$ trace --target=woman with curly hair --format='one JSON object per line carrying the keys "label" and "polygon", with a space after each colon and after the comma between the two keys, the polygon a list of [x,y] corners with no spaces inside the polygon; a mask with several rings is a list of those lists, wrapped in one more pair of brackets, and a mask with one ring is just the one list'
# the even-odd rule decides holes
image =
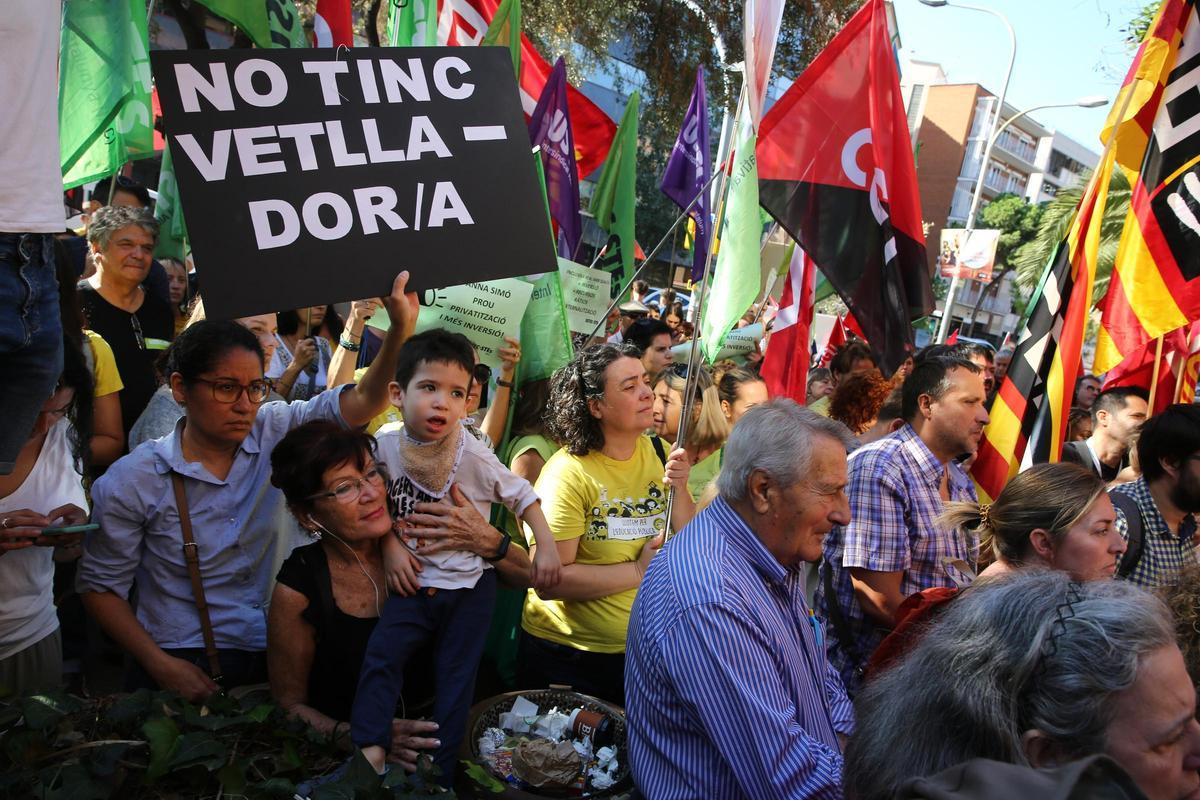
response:
{"label": "woman with curly hair", "polygon": [[528,594],[523,617],[518,669],[519,685],[533,689],[559,683],[623,706],[626,633],[632,604],[645,569],[664,539],[668,488],[676,489],[670,524],[678,531],[693,517],[695,507],[687,488],[689,469],[687,452],[681,448],[668,454],[665,442],[644,433],[653,426],[653,399],[637,349],[601,344],[581,351],[553,376],[547,413],[547,432],[564,446],[547,460],[534,486],[557,544],[562,567],[560,583],[551,590]]}
{"label": "woman with curly hair", "polygon": [[852,373],[839,382],[831,397],[830,406],[830,417],[845,424],[856,436],[866,432],[875,424],[880,409],[894,388],[894,384],[883,376],[877,369],[862,372]]}

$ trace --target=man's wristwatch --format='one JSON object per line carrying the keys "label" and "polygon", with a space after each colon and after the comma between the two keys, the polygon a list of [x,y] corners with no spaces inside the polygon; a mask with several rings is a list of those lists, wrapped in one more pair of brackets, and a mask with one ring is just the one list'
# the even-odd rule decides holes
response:
{"label": "man's wristwatch", "polygon": [[497,562],[502,560],[506,555],[511,543],[511,536],[505,532],[501,532],[502,537],[499,543],[496,555],[483,558],[489,562]]}
{"label": "man's wristwatch", "polygon": [[515,388],[515,385],[513,381],[508,381],[501,378],[497,378],[496,382],[498,386],[499,386],[511,389]]}

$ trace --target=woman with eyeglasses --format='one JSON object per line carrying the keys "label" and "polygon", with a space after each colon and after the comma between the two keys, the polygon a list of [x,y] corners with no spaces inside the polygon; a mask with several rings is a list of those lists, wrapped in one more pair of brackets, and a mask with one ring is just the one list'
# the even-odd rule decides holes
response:
{"label": "woman with eyeglasses", "polygon": [[679,532],[695,514],[695,505],[687,490],[689,466],[686,453],[646,433],[654,424],[653,398],[637,348],[604,344],[587,348],[554,374],[546,416],[549,435],[564,445],[546,461],[534,486],[556,542],[562,566],[560,583],[552,589],[527,594],[518,657],[518,684],[533,689],[559,683],[623,706],[626,633],[633,601],[646,567],[662,542],[666,526],[668,486],[677,488],[670,523]]}
{"label": "woman with eyeglasses", "polygon": [[[319,733],[339,739],[348,747],[350,714],[366,650],[387,596],[381,544],[394,526],[387,507],[386,479],[375,460],[375,440],[368,434],[343,428],[335,423],[319,421],[302,425],[285,436],[272,452],[272,483],[282,491],[292,514],[316,541],[296,548],[280,568],[268,613],[268,669],[272,695],[286,712],[307,722]],[[436,750],[436,722],[416,719],[432,709],[433,677],[429,652],[407,664],[401,700],[405,719],[394,719],[391,758],[413,771],[418,750]]]}
{"label": "woman with eyeglasses", "polygon": [[62,642],[53,589],[55,547],[66,553],[79,542],[80,533],[46,533],[46,528],[77,525],[87,520],[87,504],[82,481],[88,454],[92,413],[92,371],[71,337],[64,337],[64,369],[53,392],[45,401],[30,434],[18,454],[11,474],[0,476],[0,699],[27,691],[40,691],[59,686],[62,676]]}
{"label": "woman with eyeglasses", "polygon": [[[689,419],[685,449],[691,466],[687,489],[696,500],[720,472],[721,449],[730,432],[730,424],[723,411],[718,389],[709,372],[704,367],[698,367],[697,388]],[[658,376],[652,387],[654,395],[654,427],[656,434],[671,443],[678,439],[687,380],[687,364],[676,364]]]}
{"label": "woman with eyeglasses", "polygon": [[[144,442],[170,435],[174,430],[178,421],[184,414],[184,408],[177,400],[170,385],[164,382],[155,393],[138,419],[131,428],[128,435],[128,447],[130,452]],[[264,353],[264,364],[269,365],[277,345],[276,332],[276,313],[271,313],[239,318],[233,321],[246,328],[257,337]],[[206,318],[202,300],[197,300],[186,325],[190,326]],[[285,399],[272,388],[268,400],[280,400]],[[164,364],[170,361],[170,347],[160,363]]]}
{"label": "woman with eyeglasses", "polygon": [[[203,321],[185,330],[175,344],[167,371],[172,392],[186,411],[172,435],[150,442],[111,467],[93,486],[94,519],[102,528],[85,539],[76,585],[90,614],[135,661],[126,681],[130,688],[156,686],[177,691],[190,700],[200,700],[218,688],[257,682],[265,680],[266,606],[278,549],[295,543],[282,541],[278,518],[283,496],[268,484],[270,451],[291,429],[311,420],[327,419],[352,427],[364,425],[387,404],[387,390],[401,345],[416,321],[416,294],[404,294],[408,272],[398,275],[386,304],[391,326],[380,354],[361,382],[302,403],[264,403],[271,389],[263,374],[263,351],[257,336],[235,322]],[[136,575],[139,599],[136,615],[127,598]]]}

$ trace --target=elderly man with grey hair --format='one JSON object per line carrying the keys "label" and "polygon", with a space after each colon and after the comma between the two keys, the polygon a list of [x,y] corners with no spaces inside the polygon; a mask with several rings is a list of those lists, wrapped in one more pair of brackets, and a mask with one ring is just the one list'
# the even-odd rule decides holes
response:
{"label": "elderly man with grey hair", "polygon": [[88,241],[96,272],[77,284],[79,300],[89,328],[99,334],[111,347],[124,387],[120,394],[121,410],[125,439],[157,388],[155,362],[174,336],[174,317],[168,304],[142,286],[150,270],[159,226],[145,209],[121,206],[106,206],[94,213],[88,229]]}
{"label": "elderly man with grey hair", "polygon": [[648,800],[679,798],[837,798],[842,796],[842,739],[853,731],[853,711],[840,679],[825,657],[823,627],[805,601],[803,565],[821,558],[824,535],[834,526],[849,522],[846,453],[854,441],[845,427],[787,400],[776,400],[747,411],[727,440],[717,498],[651,560],[634,604],[627,637],[626,694],[630,760],[637,787]]}

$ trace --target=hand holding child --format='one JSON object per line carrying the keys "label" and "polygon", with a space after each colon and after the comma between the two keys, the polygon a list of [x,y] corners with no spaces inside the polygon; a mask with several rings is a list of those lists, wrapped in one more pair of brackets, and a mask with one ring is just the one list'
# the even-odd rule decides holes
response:
{"label": "hand holding child", "polygon": [[557,586],[561,579],[562,564],[556,547],[536,547],[533,555],[530,574],[532,587],[537,591],[547,590]]}

